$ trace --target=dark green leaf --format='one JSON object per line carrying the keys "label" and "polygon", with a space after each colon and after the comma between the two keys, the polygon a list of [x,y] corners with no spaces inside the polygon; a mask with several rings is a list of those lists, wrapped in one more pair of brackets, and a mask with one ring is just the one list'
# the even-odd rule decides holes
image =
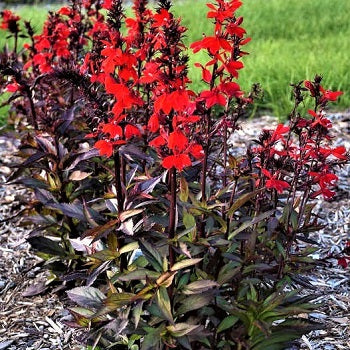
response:
{"label": "dark green leaf", "polygon": [[147,260],[153,267],[156,271],[161,272],[163,271],[162,259],[160,255],[156,249],[149,243],[143,240],[140,240],[139,243],[140,248],[143,254]]}
{"label": "dark green leaf", "polygon": [[197,295],[191,295],[187,297],[181,302],[181,306],[178,309],[176,313],[177,315],[184,314],[190,311],[199,309],[210,304],[213,300],[214,293],[210,291],[211,292],[205,292],[201,294]]}
{"label": "dark green leaf", "polygon": [[33,248],[34,249],[40,252],[51,255],[64,257],[67,253],[59,243],[48,238],[40,236],[35,236],[37,237],[31,237],[27,238],[27,240]]}
{"label": "dark green leaf", "polygon": [[174,323],[173,317],[172,315],[170,299],[168,293],[167,289],[164,287],[160,287],[157,291],[155,297],[155,301],[164,319],[171,323]]}
{"label": "dark green leaf", "polygon": [[259,222],[269,217],[274,214],[275,210],[276,209],[274,209],[267,212],[261,214],[255,217],[250,221],[248,221],[242,224],[239,228],[232,232],[229,236],[229,240],[230,240],[236,236],[239,233]]}
{"label": "dark green leaf", "polygon": [[225,317],[220,323],[217,329],[217,333],[219,333],[232,327],[236,324],[239,319],[238,317],[230,315],[230,316]]}

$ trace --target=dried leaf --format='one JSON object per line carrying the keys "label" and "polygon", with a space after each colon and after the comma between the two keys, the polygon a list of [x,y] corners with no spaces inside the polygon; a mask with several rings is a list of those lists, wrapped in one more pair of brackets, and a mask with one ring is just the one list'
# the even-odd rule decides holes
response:
{"label": "dried leaf", "polygon": [[199,280],[191,283],[186,286],[185,287],[183,291],[184,294],[189,295],[194,294],[198,294],[204,292],[208,290],[219,286],[220,285],[216,282],[211,280]]}
{"label": "dried leaf", "polygon": [[203,260],[203,258],[194,258],[192,259],[186,259],[176,263],[172,266],[170,270],[172,271],[176,271],[182,269],[192,266]]}
{"label": "dried leaf", "polygon": [[69,180],[74,181],[80,181],[86,178],[92,174],[92,172],[85,172],[78,170],[74,171],[73,171],[69,177]]}
{"label": "dried leaf", "polygon": [[46,283],[44,282],[40,282],[31,285],[24,290],[21,295],[24,297],[28,297],[38,295],[44,292],[47,288]]}

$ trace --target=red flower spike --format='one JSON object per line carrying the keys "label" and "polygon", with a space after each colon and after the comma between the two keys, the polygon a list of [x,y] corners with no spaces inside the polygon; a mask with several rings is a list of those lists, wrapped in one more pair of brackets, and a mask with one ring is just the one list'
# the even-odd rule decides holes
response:
{"label": "red flower spike", "polygon": [[[18,22],[20,19],[20,17],[14,14],[12,11],[8,10],[3,10],[0,14],[3,20],[2,21],[0,24],[0,29],[2,29],[6,30],[11,28],[13,26],[10,24]],[[16,23],[15,25],[17,25]]]}
{"label": "red flower spike", "polygon": [[177,155],[172,155],[164,158],[162,162],[162,166],[167,169],[175,168],[179,171],[182,171],[184,168],[192,165],[192,163],[188,155],[186,154],[181,154]]}

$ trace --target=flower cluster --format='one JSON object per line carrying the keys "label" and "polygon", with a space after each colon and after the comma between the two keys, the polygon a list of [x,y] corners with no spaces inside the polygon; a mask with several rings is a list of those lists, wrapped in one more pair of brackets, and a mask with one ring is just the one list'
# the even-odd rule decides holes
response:
{"label": "flower cluster", "polygon": [[326,90],[320,85],[320,77],[316,77],[314,82],[305,81],[304,85],[312,97],[316,99],[316,109],[308,111],[309,118],[303,118],[299,115],[290,121],[289,126],[279,124],[275,130],[264,130],[258,142],[259,146],[252,149],[256,157],[256,165],[260,169],[256,185],[276,190],[280,194],[286,189],[292,191],[299,190],[304,191],[310,186],[315,189],[310,193],[312,199],[322,194],[325,199],[331,199],[335,193],[332,189],[338,179],[333,170],[336,165],[348,161],[349,157],[344,146],[331,147],[332,137],[330,133],[332,126],[331,121],[325,117],[324,108],[329,101],[335,101],[343,92]]}
{"label": "flower cluster", "polygon": [[[162,161],[162,166],[167,169],[174,168],[180,171],[192,164],[191,158],[200,159],[203,155],[202,148],[193,138],[193,129],[200,118],[195,113],[195,94],[186,87],[189,82],[187,75],[187,59],[183,52],[182,36],[185,30],[169,11],[166,4],[155,12],[146,8],[147,1],[135,1],[134,8],[135,18],[126,18],[127,34],[123,37],[118,26],[111,22],[107,37],[101,41],[102,45],[101,54],[103,58],[96,66],[90,55],[86,57],[86,66],[95,66],[91,75],[91,82],[99,81],[103,84],[107,93],[113,96],[113,103],[110,108],[110,118],[106,121],[102,121],[98,126],[95,135],[99,134],[103,137],[95,143],[95,147],[99,149],[101,154],[110,157],[116,147],[134,138],[142,138],[146,145],[155,148]],[[114,3],[110,11],[118,5]]]}
{"label": "flower cluster", "polygon": [[38,70],[41,74],[52,73],[56,69],[70,68],[74,65],[73,62],[80,63],[83,49],[88,43],[87,39],[90,32],[94,30],[94,26],[104,19],[98,6],[94,7],[92,1],[86,1],[82,4],[75,0],[72,7],[65,6],[61,8],[55,13],[50,13],[49,17],[44,24],[42,33],[32,37],[32,44],[25,44],[25,47],[29,52],[31,59],[26,62],[25,69],[33,68]]}
{"label": "flower cluster", "polygon": [[2,20],[0,24],[0,29],[7,30],[11,33],[14,34],[14,33],[18,33],[19,31],[18,21],[20,20],[20,17],[14,14],[12,11],[8,10],[4,10],[0,12],[0,17],[1,15]]}

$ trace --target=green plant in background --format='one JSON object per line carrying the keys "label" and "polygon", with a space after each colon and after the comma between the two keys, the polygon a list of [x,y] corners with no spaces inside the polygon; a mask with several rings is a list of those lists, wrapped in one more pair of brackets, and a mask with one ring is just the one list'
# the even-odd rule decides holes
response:
{"label": "green plant in background", "polygon": [[[320,326],[300,317],[319,306],[310,302],[318,296],[301,297],[297,286],[308,284],[299,276],[318,264],[311,256],[316,248],[297,249],[299,240],[309,242],[309,233],[319,229],[312,201],[315,197],[333,198],[336,180],[335,169],[350,162],[345,147],[332,147],[330,135],[331,125],[324,112],[330,102],[336,101],[343,92],[324,89],[321,76],[292,85],[294,101],[288,125],[279,124],[275,129],[263,130],[253,145],[243,154],[238,154],[229,146],[229,139],[261,91],[255,84],[247,94],[238,83],[247,57],[246,48],[250,41],[242,24],[244,18],[236,14],[242,3],[237,0],[218,0],[208,5],[212,30],[189,45],[184,42],[187,29],[173,14],[170,0],[158,0],[155,10],[148,7],[147,0],[134,0],[132,17],[125,17],[122,1],[76,1],[50,14],[40,35],[34,35],[31,25],[27,23],[24,31],[18,26],[19,18],[11,12],[3,12],[2,28],[7,29],[14,44],[24,32],[29,39],[24,52],[15,49],[1,54],[2,91],[11,92],[11,111],[21,143],[18,153],[23,159],[9,179],[33,189],[34,198],[28,205],[28,220],[36,224],[28,240],[52,271],[52,283],[61,283],[72,303],[70,327],[87,328],[87,344],[105,349],[281,349],[305,333]],[[190,89],[189,50],[199,57],[197,64],[202,87],[196,92]],[[313,106],[306,113],[304,101]]]}

